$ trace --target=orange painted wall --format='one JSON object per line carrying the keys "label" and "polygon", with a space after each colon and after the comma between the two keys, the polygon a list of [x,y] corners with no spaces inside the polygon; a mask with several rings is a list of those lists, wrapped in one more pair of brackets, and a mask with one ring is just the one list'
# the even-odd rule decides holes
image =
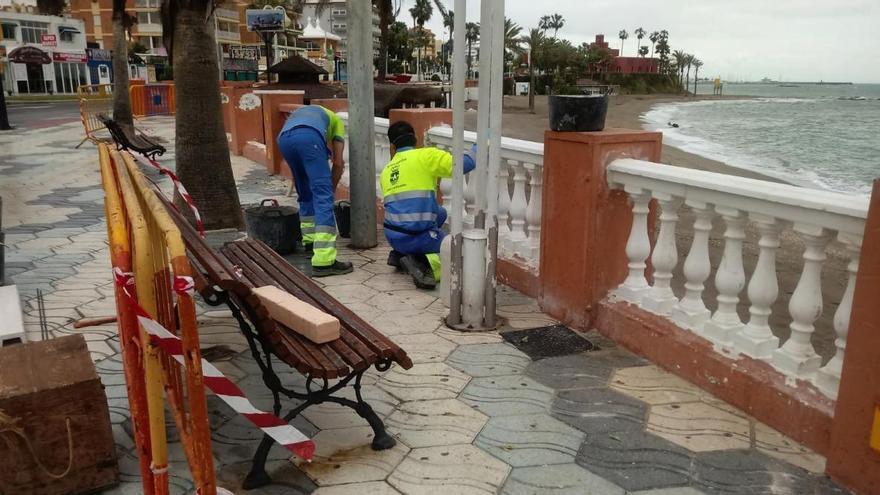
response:
{"label": "orange painted wall", "polygon": [[854,296],[846,350],[831,436],[831,448],[828,456],[827,471],[835,480],[859,493],[870,494],[880,493],[880,451],[870,447],[869,439],[873,433],[875,410],[880,404],[880,324],[877,307],[880,302],[880,226],[880,179],[875,180],[865,232]]}

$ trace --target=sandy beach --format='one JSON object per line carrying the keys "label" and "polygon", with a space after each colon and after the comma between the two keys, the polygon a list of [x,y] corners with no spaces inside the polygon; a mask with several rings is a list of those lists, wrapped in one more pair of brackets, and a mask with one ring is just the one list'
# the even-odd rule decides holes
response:
{"label": "sandy beach", "polygon": [[[823,313],[816,323],[816,330],[812,339],[817,352],[827,361],[835,352],[834,341],[836,337],[833,327],[833,317],[844,291],[847,279],[845,251],[839,243],[832,241],[828,249],[828,259],[823,268]],[[776,336],[785,341],[789,335],[788,301],[796,286],[803,267],[802,256],[804,245],[796,233],[787,228],[781,235],[781,246],[777,253],[777,271],[779,287],[779,297],[773,308],[770,324]],[[543,141],[544,132],[548,127],[547,97],[536,96],[535,114],[529,113],[527,97],[506,97],[504,99],[503,136],[534,141]],[[671,95],[624,95],[611,98],[605,127],[643,129],[640,116],[657,104],[682,101],[717,98],[709,96],[688,97]],[[677,166],[776,182],[781,182],[775,178],[689,153],[668,145],[663,145],[661,162]],[[672,287],[679,297],[684,294],[682,265],[692,242],[694,216],[688,207],[682,207],[679,212],[680,218],[677,230],[679,261]],[[744,263],[747,277],[753,272],[758,256],[758,234],[754,224],[747,226],[747,237],[743,246]],[[723,252],[724,221],[716,215],[710,242],[710,256],[713,268],[719,265]],[[706,283],[705,301],[713,311],[716,294],[713,274]],[[470,130],[476,129],[476,102],[471,102],[468,107],[474,109],[466,113],[466,127]],[[745,288],[740,295],[741,302],[738,310],[743,321],[748,321],[749,315]],[[725,99],[742,98],[728,95]]]}

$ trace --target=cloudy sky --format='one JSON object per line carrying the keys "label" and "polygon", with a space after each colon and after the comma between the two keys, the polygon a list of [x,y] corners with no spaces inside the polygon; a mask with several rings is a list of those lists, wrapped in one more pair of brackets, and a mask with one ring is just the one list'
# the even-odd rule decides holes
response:
{"label": "cloudy sky", "polygon": [[[665,29],[670,32],[670,46],[694,54],[705,63],[701,73],[708,77],[717,75],[729,80],[757,80],[764,77],[789,81],[843,81],[880,83],[880,0],[556,0],[550,1],[506,0],[506,15],[525,28],[536,27],[540,16],[556,12],[563,15],[566,22],[558,35],[577,43],[592,40],[596,33],[604,33],[615,49],[621,46],[616,33],[625,28],[631,35],[624,45],[625,55],[635,55],[636,41],[631,32],[641,26],[648,32]],[[479,21],[479,1],[469,0],[468,21]],[[399,19],[411,25],[412,19],[408,11],[414,0],[404,0]],[[435,16],[427,25],[436,33],[444,32],[441,19],[435,7]],[[445,0],[443,4],[452,9],[453,0]]]}

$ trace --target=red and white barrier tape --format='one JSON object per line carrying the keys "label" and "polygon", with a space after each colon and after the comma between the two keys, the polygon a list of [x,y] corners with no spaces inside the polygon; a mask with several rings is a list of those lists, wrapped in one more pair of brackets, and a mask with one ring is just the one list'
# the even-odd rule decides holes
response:
{"label": "red and white barrier tape", "polygon": [[168,176],[171,180],[174,186],[175,191],[180,195],[190,208],[195,219],[197,229],[201,237],[205,237],[205,232],[204,225],[199,212],[192,198],[176,174],[172,171],[160,165],[156,160],[148,158],[142,155],[128,151],[129,154],[143,164],[154,168],[164,175]]}
{"label": "red and white barrier tape", "polygon": [[[222,374],[213,364],[202,358],[201,365],[205,385],[235,411],[243,416],[292,453],[307,461],[311,461],[315,450],[315,443],[298,430],[277,416],[257,409],[246,397],[242,390],[234,383]],[[128,287],[134,285],[133,275],[114,266],[113,274],[115,283],[121,288],[128,302],[135,311],[139,323],[149,336],[151,343],[170,355],[183,366],[185,366],[181,339],[150,317],[129,291]],[[193,289],[193,278],[174,276],[173,287],[177,294],[191,294]]]}

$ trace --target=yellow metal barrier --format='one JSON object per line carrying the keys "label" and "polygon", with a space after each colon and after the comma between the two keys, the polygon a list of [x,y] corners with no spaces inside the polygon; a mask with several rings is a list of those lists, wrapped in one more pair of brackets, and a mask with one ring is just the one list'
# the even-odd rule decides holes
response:
{"label": "yellow metal barrier", "polygon": [[[126,362],[127,377],[131,374],[132,381],[143,383],[147,414],[143,422],[150,433],[143,438],[150,443],[148,449],[139,451],[150,455],[151,489],[145,476],[144,493],[163,494],[168,492],[168,467],[163,392],[163,387],[185,451],[196,489],[201,495],[215,495],[216,488],[200,354],[194,302],[190,294],[173,292],[172,277],[188,277],[192,274],[180,233],[130,155],[123,156],[101,144],[102,178],[110,199],[115,177],[124,205],[122,211],[127,231],[123,231],[116,220],[109,226],[111,245],[124,245],[123,237],[127,234],[138,303],[150,317],[181,338],[185,369],[172,357],[151,345],[143,329],[137,332],[141,342],[143,367],[139,374],[136,364],[130,371]],[[118,308],[121,333],[125,326],[125,308]],[[108,198],[107,209],[117,216],[120,209]],[[111,246],[111,253],[121,252],[124,259],[125,248]]]}
{"label": "yellow metal barrier", "polygon": [[105,125],[99,120],[98,115],[103,114],[109,117],[112,113],[113,99],[105,96],[101,98],[80,98],[80,116],[85,132],[85,136],[75,148],[79,148],[87,141],[91,141],[96,144],[109,141],[109,131],[105,137],[100,137],[96,134],[102,130],[106,129]]}

